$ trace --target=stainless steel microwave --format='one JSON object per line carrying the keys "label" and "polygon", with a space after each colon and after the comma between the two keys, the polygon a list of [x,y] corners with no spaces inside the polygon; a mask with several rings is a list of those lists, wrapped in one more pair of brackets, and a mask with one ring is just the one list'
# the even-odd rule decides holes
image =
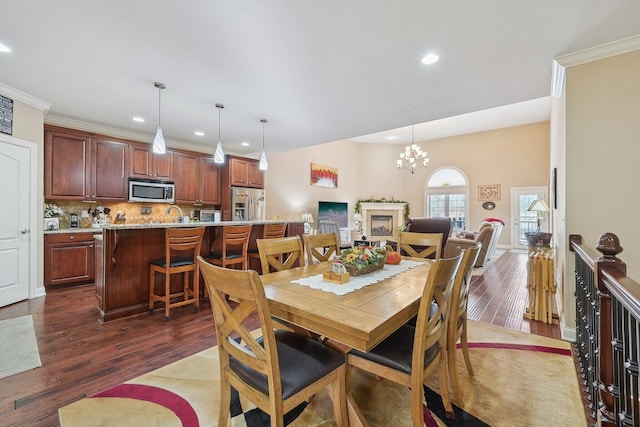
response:
{"label": "stainless steel microwave", "polygon": [[175,195],[175,186],[173,181],[165,181],[129,178],[129,201],[134,202],[146,202],[169,203],[173,203]]}

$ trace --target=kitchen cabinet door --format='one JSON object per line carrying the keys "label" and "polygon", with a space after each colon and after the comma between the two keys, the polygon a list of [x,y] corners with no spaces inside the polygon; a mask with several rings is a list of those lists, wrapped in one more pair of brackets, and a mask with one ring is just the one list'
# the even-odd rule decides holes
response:
{"label": "kitchen cabinet door", "polygon": [[160,179],[172,179],[173,165],[173,152],[169,151],[163,154],[153,153],[152,148],[147,145],[135,144],[130,144],[130,155],[131,161],[130,176],[139,178]]}
{"label": "kitchen cabinet door", "polygon": [[124,201],[128,199],[127,195],[128,191],[127,184],[129,170],[128,157],[128,144],[120,142],[101,139],[94,139],[92,142],[92,163],[90,179],[93,192],[91,198],[96,201],[107,200],[115,200]]}
{"label": "kitchen cabinet door", "polygon": [[175,203],[185,203],[194,204],[198,202],[200,184],[199,180],[200,172],[200,159],[198,156],[175,151],[173,158],[173,178],[175,185]]}
{"label": "kitchen cabinet door", "polygon": [[84,200],[91,197],[90,165],[91,153],[91,138],[87,135],[80,133],[57,131],[46,131],[45,136],[45,174],[44,178],[45,190],[45,199],[72,200]]}
{"label": "kitchen cabinet door", "polygon": [[228,156],[229,179],[232,186],[238,186],[259,188],[263,188],[263,174],[259,167],[259,161],[252,159]]}
{"label": "kitchen cabinet door", "polygon": [[94,281],[95,277],[95,261],[93,233],[88,232],[86,233],[66,233],[48,234],[44,236],[45,245],[44,258],[44,280],[46,286],[89,283]]}
{"label": "kitchen cabinet door", "polygon": [[248,177],[247,180],[247,184],[249,187],[264,188],[263,171],[259,169],[259,161],[250,160],[248,161],[247,172]]}
{"label": "kitchen cabinet door", "polygon": [[220,165],[215,163],[213,157],[204,157],[200,159],[200,204],[216,204],[220,203]]}

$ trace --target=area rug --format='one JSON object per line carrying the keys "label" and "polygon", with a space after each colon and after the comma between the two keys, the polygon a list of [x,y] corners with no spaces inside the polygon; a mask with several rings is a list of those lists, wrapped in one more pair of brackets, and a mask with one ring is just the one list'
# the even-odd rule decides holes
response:
{"label": "area rug", "polygon": [[475,267],[472,272],[472,276],[480,276],[485,272],[487,268],[493,264],[497,259],[505,253],[507,252],[506,250],[502,249],[496,249],[493,256],[492,257],[489,261],[485,262],[483,266],[479,267]]}
{"label": "area rug", "polygon": [[[444,417],[441,399],[433,390],[437,390],[437,375],[428,381],[425,393],[428,410],[425,410],[425,422],[428,427],[459,426],[575,426],[586,425],[570,344],[566,342],[508,330],[476,322],[469,322],[470,355],[475,376],[468,375],[462,356],[458,358],[458,370],[463,392],[464,406],[456,408],[456,420],[448,420]],[[115,426],[216,426],[218,411],[218,371],[217,348],[215,347],[59,409],[61,427]],[[411,426],[410,390],[389,381],[381,380],[355,369],[350,386],[353,396],[371,426]],[[334,426],[331,403],[327,392],[321,392],[298,414],[291,414],[289,427]],[[243,415],[251,411],[251,405],[240,397],[236,401],[243,408],[229,426],[268,425],[268,421],[259,417],[249,420]]]}
{"label": "area rug", "polygon": [[0,379],[41,366],[42,364],[40,359],[32,316],[29,315],[0,321]]}

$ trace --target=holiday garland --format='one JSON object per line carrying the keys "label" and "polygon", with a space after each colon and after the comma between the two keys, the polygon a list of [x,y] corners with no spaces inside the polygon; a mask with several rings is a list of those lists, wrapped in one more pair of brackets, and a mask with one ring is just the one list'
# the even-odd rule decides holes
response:
{"label": "holiday garland", "polygon": [[396,200],[392,200],[388,201],[387,199],[383,198],[381,199],[359,199],[356,204],[355,208],[355,212],[361,213],[361,203],[404,203],[404,219],[405,225],[409,221],[410,208],[409,203],[405,201]]}

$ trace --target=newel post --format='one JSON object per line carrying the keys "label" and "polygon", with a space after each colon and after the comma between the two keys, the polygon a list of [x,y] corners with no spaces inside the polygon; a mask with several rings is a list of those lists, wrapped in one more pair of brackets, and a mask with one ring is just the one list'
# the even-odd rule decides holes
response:
{"label": "newel post", "polygon": [[617,236],[612,233],[603,233],[599,239],[596,249],[604,255],[596,259],[595,277],[598,289],[599,309],[599,332],[600,336],[599,343],[598,367],[599,377],[599,410],[601,417],[601,426],[616,426],[615,397],[612,392],[614,381],[614,354],[613,327],[611,296],[601,279],[601,273],[602,269],[613,270],[618,270],[626,275],[626,264],[616,256],[623,251]]}

